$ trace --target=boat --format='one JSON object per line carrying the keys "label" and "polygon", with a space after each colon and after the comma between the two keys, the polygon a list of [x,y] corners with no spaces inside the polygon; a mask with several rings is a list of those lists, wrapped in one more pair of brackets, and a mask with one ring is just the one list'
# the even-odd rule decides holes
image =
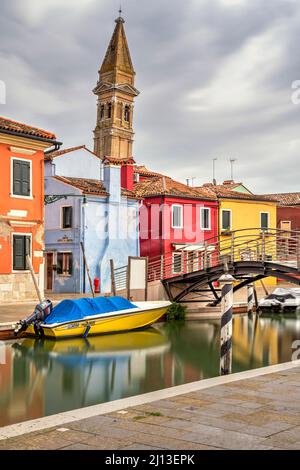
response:
{"label": "boat", "polygon": [[258,305],[260,312],[265,313],[271,312],[274,313],[280,313],[297,312],[300,308],[300,288],[292,288],[288,289],[284,288],[276,288],[272,293],[260,301]]}
{"label": "boat", "polygon": [[121,297],[99,297],[97,298],[83,298],[75,300],[69,299],[61,301],[54,309],[50,301],[46,301],[36,307],[35,312],[26,319],[18,323],[15,332],[16,336],[23,332],[28,336],[42,337],[57,340],[57,339],[78,337],[85,338],[92,336],[97,335],[142,329],[151,325],[162,317],[166,312],[172,302],[166,301],[140,302],[133,303],[128,300]]}

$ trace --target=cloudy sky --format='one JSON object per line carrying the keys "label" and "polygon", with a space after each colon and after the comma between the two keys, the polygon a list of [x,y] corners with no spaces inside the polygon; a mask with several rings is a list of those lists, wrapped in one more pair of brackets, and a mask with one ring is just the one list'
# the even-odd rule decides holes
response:
{"label": "cloudy sky", "polygon": [[[300,28],[300,0],[122,0],[126,32],[134,65],[137,73],[136,84],[141,93],[136,102],[135,113],[135,126],[136,136],[134,154],[136,161],[182,181],[194,176],[196,185],[212,180],[212,158],[218,158],[216,175],[219,182],[230,177],[229,158],[236,158],[234,177],[256,192],[300,191],[299,173],[300,139],[300,104],[292,103],[292,83],[300,78],[299,34]],[[0,104],[0,114],[18,120],[54,131],[65,146],[85,144],[91,147],[96,115],[96,99],[92,92],[97,80],[97,72],[111,37],[120,0],[0,0],[0,79],[7,84],[7,105]]]}

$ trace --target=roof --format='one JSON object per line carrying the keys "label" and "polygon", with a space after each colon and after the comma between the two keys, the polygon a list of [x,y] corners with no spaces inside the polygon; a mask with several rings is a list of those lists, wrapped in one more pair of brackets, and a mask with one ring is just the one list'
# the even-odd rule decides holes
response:
{"label": "roof", "polygon": [[188,186],[182,183],[176,181],[168,177],[160,176],[154,177],[141,182],[135,183],[134,187],[134,191],[137,196],[143,198],[147,197],[162,196],[170,196],[200,199],[207,199],[216,200],[215,194],[209,190],[205,188],[196,188]]}
{"label": "roof", "polygon": [[80,145],[82,146],[78,146],[64,149],[55,151],[48,153],[45,154],[45,161],[51,161],[55,158],[72,152],[83,149],[94,155],[98,158],[100,158],[100,157],[90,150],[84,145]]}
{"label": "roof", "polygon": [[104,60],[100,69],[100,73],[112,72],[117,69],[126,73],[133,74],[135,73],[134,70],[127,41],[124,26],[124,19],[120,17],[116,20],[116,26],[112,37],[107,50]]}
{"label": "roof", "polygon": [[21,135],[31,136],[41,138],[41,139],[56,140],[56,134],[52,133],[39,128],[34,127],[0,116],[0,131],[7,131],[17,133]]}
{"label": "roof", "polygon": [[204,188],[209,190],[211,191],[219,198],[235,199],[242,200],[251,200],[265,202],[276,202],[276,200],[265,196],[252,194],[253,193],[243,193],[232,190],[234,189],[230,189],[225,185],[215,185],[211,183],[208,183],[199,188]]}
{"label": "roof", "polygon": [[163,176],[163,175],[157,172],[150,170],[143,165],[139,166],[140,165],[136,165],[134,168],[134,171],[135,173],[140,175],[141,176],[151,177],[154,176]]}
{"label": "roof", "polygon": [[85,194],[89,194],[103,196],[107,196],[109,195],[104,186],[103,181],[94,179],[78,178],[62,176],[55,176],[54,178],[57,180],[70,185],[76,188],[81,190]]}
{"label": "roof", "polygon": [[[108,197],[109,193],[106,190],[103,181],[95,179],[79,178],[70,177],[62,176],[55,176],[54,178],[59,181],[70,185],[82,191],[86,195],[92,195],[97,196]],[[137,199],[137,197],[134,192],[125,189],[121,189],[121,195],[128,198]]]}
{"label": "roof", "polygon": [[292,193],[283,193],[271,194],[263,195],[267,198],[269,198],[277,201],[280,205],[285,206],[287,206],[300,205],[300,192],[296,192]]}

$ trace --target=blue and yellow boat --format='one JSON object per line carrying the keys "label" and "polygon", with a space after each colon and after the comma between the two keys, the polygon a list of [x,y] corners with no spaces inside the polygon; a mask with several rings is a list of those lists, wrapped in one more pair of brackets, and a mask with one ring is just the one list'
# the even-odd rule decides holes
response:
{"label": "blue and yellow boat", "polygon": [[37,306],[35,312],[29,317],[18,324],[15,331],[17,336],[24,331],[26,335],[54,339],[81,337],[85,338],[89,336],[135,330],[144,328],[151,325],[162,317],[171,303],[169,301],[137,302],[133,304],[129,301],[121,297],[99,297],[97,298],[85,298],[74,300],[65,300],[61,302],[54,308],[47,301]]}

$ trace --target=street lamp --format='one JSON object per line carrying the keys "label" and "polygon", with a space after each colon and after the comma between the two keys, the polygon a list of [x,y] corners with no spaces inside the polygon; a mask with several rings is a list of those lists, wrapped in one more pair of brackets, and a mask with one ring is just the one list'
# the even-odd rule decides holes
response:
{"label": "street lamp", "polygon": [[83,199],[83,207],[87,207],[88,205],[87,199],[86,195],[70,194],[56,194],[52,195],[45,195],[44,197],[44,201],[45,205],[48,205],[56,202],[62,199],[66,199],[69,197],[79,197]]}

